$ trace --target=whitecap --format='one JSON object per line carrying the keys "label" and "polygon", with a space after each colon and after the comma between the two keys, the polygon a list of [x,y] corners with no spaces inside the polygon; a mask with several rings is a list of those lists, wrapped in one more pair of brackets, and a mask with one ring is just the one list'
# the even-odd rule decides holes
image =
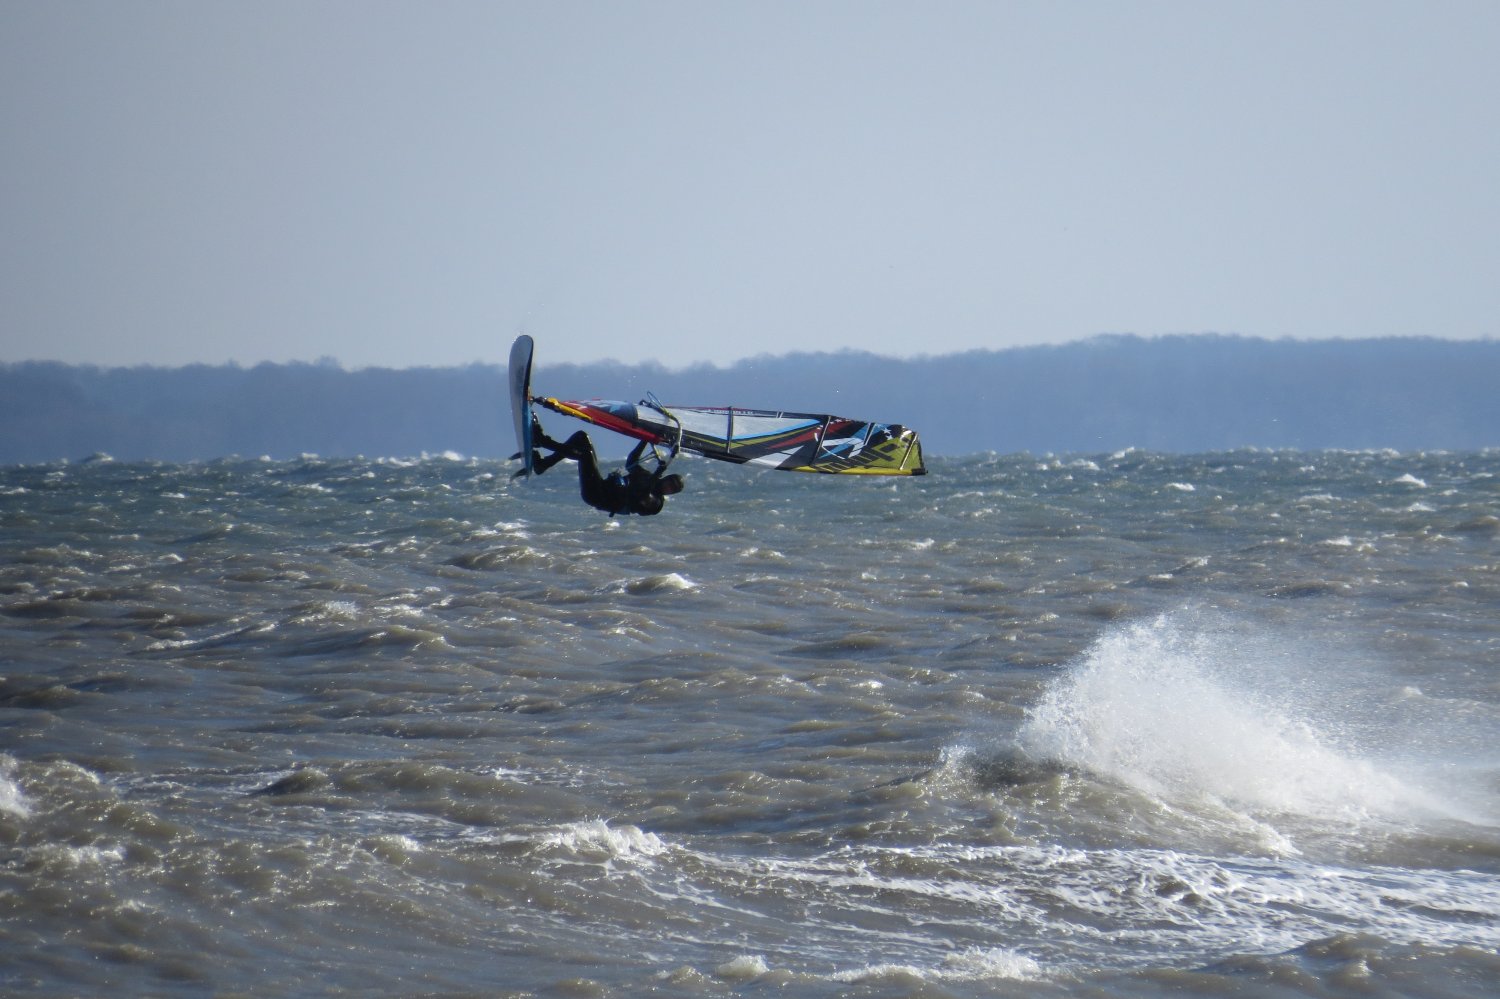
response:
{"label": "whitecap", "polygon": [[1427,488],[1427,482],[1409,473],[1407,473],[1394,480],[1393,484],[1402,485],[1408,485],[1420,488]]}
{"label": "whitecap", "polygon": [[15,766],[14,761],[8,758],[0,758],[0,812],[8,813],[20,818],[27,818],[30,814],[30,805],[21,787],[11,776]]}
{"label": "whitecap", "polygon": [[1105,633],[1066,677],[1054,684],[1030,712],[1021,734],[1022,746],[1037,758],[1062,761],[1123,782],[1164,801],[1209,815],[1225,809],[1255,824],[1291,813],[1333,825],[1441,811],[1440,803],[1343,738],[1344,719],[1335,707],[1307,694],[1287,672],[1287,663],[1316,661],[1329,653],[1302,639],[1248,630],[1210,615],[1179,611]]}
{"label": "whitecap", "polygon": [[1041,965],[1034,959],[1002,948],[981,948],[971,947],[945,957],[939,966],[930,968],[908,963],[879,963],[832,974],[832,980],[849,984],[892,983],[930,981],[978,981],[1000,979],[1027,981],[1039,979],[1042,975]]}
{"label": "whitecap", "polygon": [[603,818],[573,823],[547,833],[539,838],[540,845],[596,860],[633,859],[657,857],[669,848],[659,837],[632,825],[612,827]]}
{"label": "whitecap", "polygon": [[684,576],[675,572],[638,578],[619,584],[619,590],[633,595],[642,595],[663,592],[686,591],[697,589],[698,584]]}
{"label": "whitecap", "polygon": [[747,980],[758,978],[769,973],[769,967],[763,956],[758,955],[743,955],[715,967],[715,975],[722,979]]}
{"label": "whitecap", "polygon": [[57,847],[69,867],[74,868],[105,866],[122,861],[125,855],[124,847],[118,844],[106,848],[95,846]]}
{"label": "whitecap", "polygon": [[360,844],[376,857],[388,863],[399,865],[405,862],[414,854],[422,852],[423,848],[421,843],[409,835],[398,833],[390,833],[374,836],[364,841]]}
{"label": "whitecap", "polygon": [[830,977],[835,981],[852,984],[872,984],[886,982],[893,984],[902,984],[904,980],[912,984],[923,981],[926,977],[921,968],[911,964],[881,963],[836,973]]}
{"label": "whitecap", "polygon": [[754,558],[762,560],[785,561],[786,557],[782,552],[772,549],[753,546],[743,550],[738,554],[742,558]]}
{"label": "whitecap", "polygon": [[1040,978],[1042,970],[1040,964],[1031,957],[1001,948],[969,948],[946,958],[940,973],[941,978],[963,980],[1000,978],[1025,981]]}

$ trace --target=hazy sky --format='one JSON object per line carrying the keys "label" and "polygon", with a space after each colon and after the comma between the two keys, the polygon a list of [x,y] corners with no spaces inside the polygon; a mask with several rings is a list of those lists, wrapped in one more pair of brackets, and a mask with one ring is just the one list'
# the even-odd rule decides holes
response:
{"label": "hazy sky", "polygon": [[904,355],[1074,340],[1102,333],[1227,332],[1271,337],[1500,336],[1500,3],[1411,0],[1201,2],[414,2],[213,2],[0,0],[0,357],[111,364],[338,359],[351,368],[501,361],[519,331],[539,338],[539,361],[724,362],[756,354],[850,347]]}

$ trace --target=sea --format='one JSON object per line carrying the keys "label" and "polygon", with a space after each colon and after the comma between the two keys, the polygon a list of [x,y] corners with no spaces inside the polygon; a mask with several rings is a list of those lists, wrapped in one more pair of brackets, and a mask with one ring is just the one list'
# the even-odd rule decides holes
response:
{"label": "sea", "polygon": [[1492,997],[1500,995],[1500,452],[1234,451],[1182,456],[1131,450],[1113,454],[934,457],[921,478],[799,475],[681,457],[688,484],[659,517],[612,519],[581,504],[570,464],[525,482],[503,461],[465,457],[232,459],[186,464],[92,460],[0,468],[0,988],[5,996],[896,997]]}

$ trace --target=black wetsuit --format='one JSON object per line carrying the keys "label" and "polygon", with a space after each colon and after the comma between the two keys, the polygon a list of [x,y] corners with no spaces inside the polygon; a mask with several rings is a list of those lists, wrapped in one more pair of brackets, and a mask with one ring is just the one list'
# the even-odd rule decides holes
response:
{"label": "black wetsuit", "polygon": [[561,444],[546,440],[540,442],[554,453],[534,463],[539,474],[566,457],[578,463],[581,496],[586,503],[613,516],[619,514],[656,515],[666,504],[660,482],[664,467],[651,473],[639,464],[647,442],[640,442],[627,458],[625,470],[613,472],[607,477],[601,474],[592,442],[585,431],[578,431]]}

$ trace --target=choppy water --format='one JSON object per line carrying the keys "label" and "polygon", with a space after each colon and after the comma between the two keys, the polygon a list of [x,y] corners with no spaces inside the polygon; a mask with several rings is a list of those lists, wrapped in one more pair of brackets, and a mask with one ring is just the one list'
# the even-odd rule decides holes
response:
{"label": "choppy water", "polygon": [[16,995],[803,995],[807,996],[1496,995],[1500,940],[1500,454],[1232,453],[1178,457],[1133,453],[1091,459],[937,458],[927,479],[844,481],[691,463],[689,488],[657,519],[608,521],[580,504],[567,474],[513,486],[504,464],[456,459],[241,461],[185,466],[97,463],[0,469],[0,991]]}

